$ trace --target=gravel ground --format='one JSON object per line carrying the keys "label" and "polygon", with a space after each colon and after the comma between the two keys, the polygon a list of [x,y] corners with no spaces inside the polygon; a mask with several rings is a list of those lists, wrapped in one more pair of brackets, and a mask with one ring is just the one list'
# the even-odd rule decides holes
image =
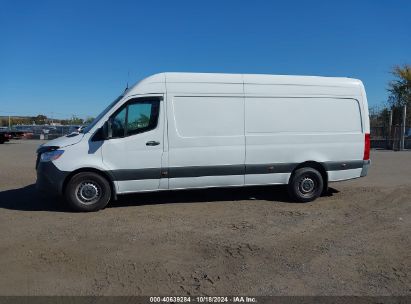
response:
{"label": "gravel ground", "polygon": [[411,295],[411,152],[371,151],[372,165],[367,178],[332,184],[328,195],[308,204],[289,203],[283,187],[255,187],[244,189],[199,190],[130,195],[110,204],[108,208],[96,213],[70,213],[57,199],[40,197],[35,191],[34,152],[40,141],[13,141],[0,146],[0,295],[263,295]]}

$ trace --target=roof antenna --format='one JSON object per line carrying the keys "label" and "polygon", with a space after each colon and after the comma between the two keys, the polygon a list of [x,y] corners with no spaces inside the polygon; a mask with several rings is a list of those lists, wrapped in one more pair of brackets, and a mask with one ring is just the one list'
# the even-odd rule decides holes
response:
{"label": "roof antenna", "polygon": [[129,80],[130,70],[128,70],[127,82],[126,87],[124,91],[124,92],[128,90],[129,86]]}

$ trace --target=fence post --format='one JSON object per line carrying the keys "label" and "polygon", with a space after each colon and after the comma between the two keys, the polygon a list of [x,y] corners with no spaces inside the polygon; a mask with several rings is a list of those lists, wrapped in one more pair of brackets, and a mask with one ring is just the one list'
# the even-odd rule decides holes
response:
{"label": "fence post", "polygon": [[402,122],[401,131],[400,148],[401,151],[405,149],[405,144],[406,126],[406,105],[404,105],[403,109]]}
{"label": "fence post", "polygon": [[389,117],[388,132],[388,148],[393,150],[394,148],[393,138],[392,131],[393,114],[393,110],[391,109]]}

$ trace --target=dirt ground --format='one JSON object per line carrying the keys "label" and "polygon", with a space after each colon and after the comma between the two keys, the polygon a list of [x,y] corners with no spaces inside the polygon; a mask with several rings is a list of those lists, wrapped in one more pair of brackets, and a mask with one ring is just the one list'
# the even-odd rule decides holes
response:
{"label": "dirt ground", "polygon": [[244,189],[199,190],[125,196],[102,211],[95,213],[71,213],[55,199],[42,197],[35,193],[34,152],[40,141],[14,141],[0,146],[0,295],[302,295],[411,295],[411,151],[405,152],[371,151],[372,165],[367,178],[332,184],[329,195],[307,204],[290,203],[283,187],[256,187]]}

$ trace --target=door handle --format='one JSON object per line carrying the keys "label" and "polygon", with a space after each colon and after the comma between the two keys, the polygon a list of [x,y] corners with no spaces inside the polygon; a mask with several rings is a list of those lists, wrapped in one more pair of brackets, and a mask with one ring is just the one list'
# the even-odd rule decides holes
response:
{"label": "door handle", "polygon": [[160,144],[160,142],[156,141],[148,141],[147,143],[146,141],[146,146],[156,146]]}

